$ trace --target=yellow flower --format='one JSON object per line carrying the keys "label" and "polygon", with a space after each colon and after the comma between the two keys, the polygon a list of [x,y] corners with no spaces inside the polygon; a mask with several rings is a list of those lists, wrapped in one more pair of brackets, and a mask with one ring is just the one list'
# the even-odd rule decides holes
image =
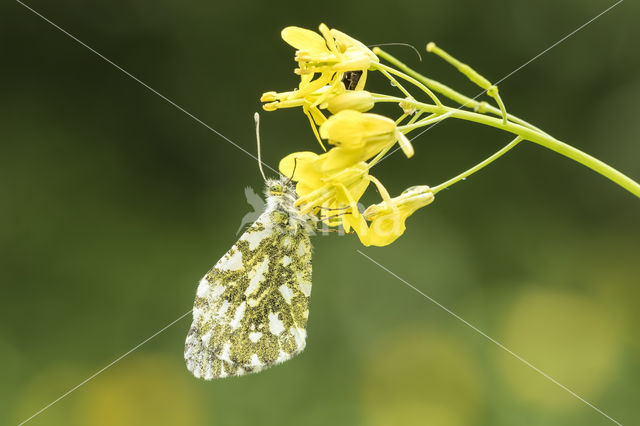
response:
{"label": "yellow flower", "polygon": [[[375,54],[360,42],[339,31],[320,24],[319,33],[297,27],[287,27],[282,32],[282,39],[296,49],[295,61],[299,64],[295,71],[300,77],[298,89],[287,92],[265,92],[261,98],[264,109],[270,111],[282,108],[301,107],[308,118],[316,136],[324,149],[323,138],[334,147],[322,154],[307,152],[292,153],[281,160],[279,167],[281,173],[296,182],[297,201],[296,205],[302,214],[312,213],[331,226],[342,225],[346,232],[355,231],[364,245],[388,245],[404,232],[406,219],[417,209],[431,202],[434,195],[428,187],[413,187],[392,199],[382,184],[368,170],[397,142],[407,157],[413,156],[414,150],[409,140],[398,128],[396,122],[382,115],[367,113],[375,104],[374,97],[364,89],[368,72],[379,60]],[[372,181],[384,199],[382,203],[371,206],[362,214],[356,205]],[[335,114],[327,118],[321,109]]]}
{"label": "yellow flower", "polygon": [[[261,98],[264,110],[273,111],[281,108],[302,107],[321,146],[325,149],[316,127],[321,125],[326,121],[326,117],[320,110],[328,107],[332,99],[349,92],[360,91],[364,88],[368,70],[372,63],[380,61],[376,55],[362,43],[335,29],[330,30],[323,24],[319,26],[320,34],[300,27],[287,27],[282,30],[282,38],[289,44],[297,49],[295,59],[299,63],[295,71],[302,77],[297,90],[279,93],[271,91],[263,94]],[[349,107],[362,111],[370,109],[373,105],[373,98],[365,99],[366,95],[356,99],[343,98],[336,104],[332,104],[332,111]],[[349,82],[346,88],[344,81],[345,77]]]}
{"label": "yellow flower", "polygon": [[[379,62],[377,56],[362,43],[335,29],[329,30],[325,24],[320,24],[319,29],[321,35],[309,30],[294,26],[283,29],[281,35],[284,41],[297,49],[295,59],[300,67],[295,71],[302,76],[308,75],[313,76],[316,72],[322,75],[317,79],[322,81],[323,77],[339,81],[342,79],[342,73],[350,71],[362,71],[363,73],[358,84],[357,89],[363,88],[366,81],[366,73],[372,62]],[[328,82],[324,82],[319,86],[313,86],[307,91],[312,92]],[[311,84],[312,80],[308,80],[306,84]]]}
{"label": "yellow flower", "polygon": [[[405,221],[416,210],[431,203],[434,199],[434,195],[428,186],[413,186],[397,197],[391,199],[383,185],[374,177],[368,174],[368,164],[362,161],[344,168],[330,168],[326,165],[338,148],[334,148],[328,152],[320,155],[310,152],[296,152],[282,159],[279,166],[280,172],[297,183],[296,190],[299,196],[296,204],[302,213],[316,213],[331,226],[342,225],[347,233],[353,228],[364,246],[384,246],[392,243],[406,230]],[[356,204],[366,190],[370,182],[374,182],[385,201],[369,206],[361,215]],[[342,209],[339,214],[334,211]]]}
{"label": "yellow flower", "polygon": [[322,23],[319,28],[322,35],[307,29],[291,26],[283,29],[281,35],[284,41],[297,49],[295,58],[299,67],[294,71],[302,77],[297,91],[279,93],[273,92],[267,92],[262,96],[261,101],[270,103],[264,105],[265,110],[272,110],[306,104],[309,108],[313,108],[324,103],[329,99],[342,93],[346,90],[345,85],[341,82],[346,72],[357,72],[361,73],[354,90],[362,90],[366,82],[367,71],[372,62],[380,62],[373,52],[360,42],[335,29],[330,30]]}
{"label": "yellow flower", "polygon": [[366,112],[374,107],[374,99],[370,92],[364,90],[354,91],[349,90],[332,97],[327,103],[327,108],[332,114],[336,114],[341,111],[346,110],[355,110],[361,112]]}
{"label": "yellow flower", "polygon": [[290,154],[280,161],[279,168],[281,173],[296,182],[296,191],[299,197],[296,203],[302,213],[308,213],[318,208],[332,209],[345,207],[356,211],[351,214],[359,214],[357,209],[356,204],[365,191],[370,182],[368,178],[368,165],[363,162],[353,164],[345,168],[330,168],[326,166],[327,161],[332,157],[334,149],[326,153],[320,155],[310,152],[298,152]]}
{"label": "yellow flower", "polygon": [[296,187],[296,191],[299,197],[304,196],[323,185],[322,179],[322,175],[318,167],[321,161],[322,156],[312,152],[304,151],[290,154],[281,160],[279,164],[279,171],[285,176],[289,177],[292,181],[297,182]]}
{"label": "yellow flower", "polygon": [[[322,23],[319,28],[322,35],[307,29],[292,26],[284,28],[281,34],[284,41],[297,49],[295,59],[300,67],[294,71],[302,77],[297,91],[279,93],[271,92],[265,93],[261,99],[264,102],[271,102],[264,107],[272,110],[281,107],[298,106],[285,102],[304,99],[313,107],[324,102],[332,96],[342,93],[346,90],[342,80],[345,73],[354,71],[362,73],[354,90],[361,90],[366,83],[367,71],[372,62],[380,62],[373,52],[360,42],[335,29],[330,30]],[[318,77],[314,79],[317,73]]]}
{"label": "yellow flower", "polygon": [[[399,132],[394,121],[381,115],[364,113],[352,110],[343,110],[332,116],[320,127],[320,135],[336,147],[320,155],[310,152],[299,152],[291,154],[281,160],[279,167],[281,173],[296,182],[296,191],[299,197],[296,203],[301,212],[319,214],[321,218],[332,217],[328,223],[332,226],[342,224],[346,232],[353,228],[365,245],[387,245],[401,235],[405,231],[404,222],[411,213],[432,200],[433,196],[428,187],[410,188],[398,197],[391,199],[383,185],[374,177],[368,174],[370,166],[365,161],[391,147],[398,139]],[[360,213],[356,205],[370,183],[374,181],[385,202],[369,207],[363,217]],[[328,214],[337,209],[343,209],[340,214]],[[414,154],[410,144],[407,140],[406,145],[411,148],[409,154]],[[366,220],[372,221],[370,227]]]}
{"label": "yellow flower", "polygon": [[[354,228],[364,246],[384,246],[390,244],[403,234],[406,228],[405,223],[406,219],[418,209],[431,203],[434,199],[434,195],[428,186],[414,186],[404,191],[400,196],[386,200],[381,203],[374,205],[368,207],[360,218],[351,217],[344,219]],[[372,223],[368,226],[366,224],[365,219]]]}
{"label": "yellow flower", "polygon": [[353,110],[343,110],[327,119],[320,127],[320,136],[324,139],[328,139],[329,143],[335,146],[334,153],[330,166],[335,168],[361,161],[366,161],[384,150],[390,148],[397,140],[407,157],[411,157],[414,151],[410,141],[398,130],[395,122],[388,118],[377,114],[363,113]]}
{"label": "yellow flower", "polygon": [[274,91],[266,92],[261,96],[260,101],[265,103],[262,108],[268,111],[274,111],[283,108],[301,107],[316,108],[318,107],[323,108],[328,108],[328,102],[324,102],[320,103],[319,100],[327,98],[331,99],[342,94],[347,90],[342,86],[334,87],[325,85],[301,98],[299,90],[278,93]]}
{"label": "yellow flower", "polygon": [[299,152],[291,154],[281,160],[279,167],[281,173],[297,182],[296,191],[299,196],[296,205],[302,214],[309,213],[318,214],[322,220],[330,226],[338,226],[342,224],[347,233],[350,228],[346,218],[361,217],[357,204],[369,185],[368,166],[364,161],[342,169],[328,169],[325,164],[334,151],[333,149],[327,153],[319,155],[309,152]]}

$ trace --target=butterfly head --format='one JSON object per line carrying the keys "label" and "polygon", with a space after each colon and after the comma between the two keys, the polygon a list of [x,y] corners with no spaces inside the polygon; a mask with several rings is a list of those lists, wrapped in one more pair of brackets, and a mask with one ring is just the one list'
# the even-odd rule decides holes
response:
{"label": "butterfly head", "polygon": [[288,180],[283,178],[284,179],[268,179],[265,181],[266,187],[265,193],[268,198],[274,197],[277,198],[288,199],[293,201],[297,198],[294,187]]}

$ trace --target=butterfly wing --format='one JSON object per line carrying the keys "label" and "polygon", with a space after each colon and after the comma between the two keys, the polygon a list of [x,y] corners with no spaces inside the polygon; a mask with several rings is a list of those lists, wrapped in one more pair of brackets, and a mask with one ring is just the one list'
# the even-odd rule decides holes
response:
{"label": "butterfly wing", "polygon": [[311,246],[308,233],[303,230],[274,225],[274,212],[267,211],[244,233],[238,241],[201,280],[197,290],[193,312],[193,321],[185,343],[185,359],[189,370],[198,378],[210,379],[256,372],[289,359],[302,351],[305,346],[309,296],[311,291]]}

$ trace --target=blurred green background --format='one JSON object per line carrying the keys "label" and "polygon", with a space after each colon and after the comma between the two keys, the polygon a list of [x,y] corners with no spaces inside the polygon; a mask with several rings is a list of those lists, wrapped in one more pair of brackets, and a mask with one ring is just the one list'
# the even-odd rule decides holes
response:
{"label": "blurred green background", "polygon": [[[244,186],[262,186],[255,161],[15,2],[4,2],[1,8],[0,123],[0,424],[17,424],[190,309],[198,280],[234,242],[241,217],[250,210],[243,195]],[[297,359],[257,375],[212,382],[194,380],[183,365],[183,342],[191,319],[181,321],[32,420],[33,425],[540,425],[605,425],[611,422],[361,256],[356,237],[315,237],[314,282],[307,350]],[[525,358],[623,424],[638,424],[640,261],[640,200],[590,170],[533,144],[522,144],[505,158],[448,191],[408,220],[408,231],[393,246],[362,251]],[[260,109],[259,95],[266,90],[291,90],[295,85],[293,50],[278,38],[282,26],[297,25],[314,29],[323,21],[367,43],[407,42],[421,49],[431,39],[495,82],[612,4],[596,1],[310,2],[32,1],[28,4],[249,151],[254,152],[253,112]],[[640,4],[628,0],[499,85],[509,110],[639,180],[640,176],[640,59],[638,52]],[[511,139],[505,134],[469,123],[448,121],[415,140],[416,156],[410,160],[396,154],[375,172],[394,195],[413,184],[435,185],[478,162]],[[262,113],[263,156],[271,166],[292,150],[319,150],[300,110]],[[432,55],[420,62],[408,48],[396,47],[387,50],[430,76],[474,96],[479,90]]]}

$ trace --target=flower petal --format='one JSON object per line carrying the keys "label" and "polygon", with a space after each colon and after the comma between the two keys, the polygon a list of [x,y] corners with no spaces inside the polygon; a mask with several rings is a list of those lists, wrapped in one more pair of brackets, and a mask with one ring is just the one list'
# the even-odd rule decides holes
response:
{"label": "flower petal", "polygon": [[327,154],[325,161],[322,162],[321,168],[322,174],[329,176],[342,171],[353,166],[361,161],[361,150],[357,148],[339,147],[334,147]]}
{"label": "flower petal", "polygon": [[313,31],[295,26],[290,26],[283,29],[281,33],[282,39],[287,43],[297,49],[307,51],[311,53],[324,53],[328,52],[325,40],[322,36]]}
{"label": "flower petal", "polygon": [[336,29],[331,29],[331,33],[335,39],[339,49],[343,52],[350,50],[355,50],[360,52],[368,56],[370,60],[375,62],[379,62],[379,58],[368,48],[364,44],[359,41]]}
{"label": "flower petal", "polygon": [[362,146],[364,140],[367,138],[388,134],[392,135],[396,128],[395,122],[388,118],[377,114],[363,113],[353,110],[343,110],[332,116],[321,126],[320,131],[321,137],[328,140],[333,144],[354,147]]}
{"label": "flower petal", "polygon": [[312,152],[302,151],[304,152],[296,152],[288,155],[282,159],[279,164],[280,173],[287,177],[291,178],[295,181],[300,181],[304,176],[309,164],[312,163],[320,157],[317,154]]}
{"label": "flower petal", "polygon": [[371,224],[369,228],[369,244],[376,246],[385,246],[390,244],[403,234],[406,229],[405,223],[406,217],[404,217],[398,212],[392,212],[392,213],[376,218]]}
{"label": "flower petal", "polygon": [[334,114],[335,114],[343,110],[355,110],[361,112],[365,112],[373,108],[374,104],[373,96],[368,92],[363,90],[357,91],[349,90],[330,99],[327,106],[329,111]]}
{"label": "flower petal", "polygon": [[395,135],[400,146],[407,158],[411,158],[414,154],[414,149],[409,139],[401,132],[397,130],[396,129]]}
{"label": "flower petal", "polygon": [[434,195],[430,187],[423,185],[410,187],[400,195],[391,199],[390,202],[384,202],[369,206],[363,214],[369,221],[374,221],[391,213],[396,212],[400,214],[404,220],[418,209],[427,205],[434,201]]}

